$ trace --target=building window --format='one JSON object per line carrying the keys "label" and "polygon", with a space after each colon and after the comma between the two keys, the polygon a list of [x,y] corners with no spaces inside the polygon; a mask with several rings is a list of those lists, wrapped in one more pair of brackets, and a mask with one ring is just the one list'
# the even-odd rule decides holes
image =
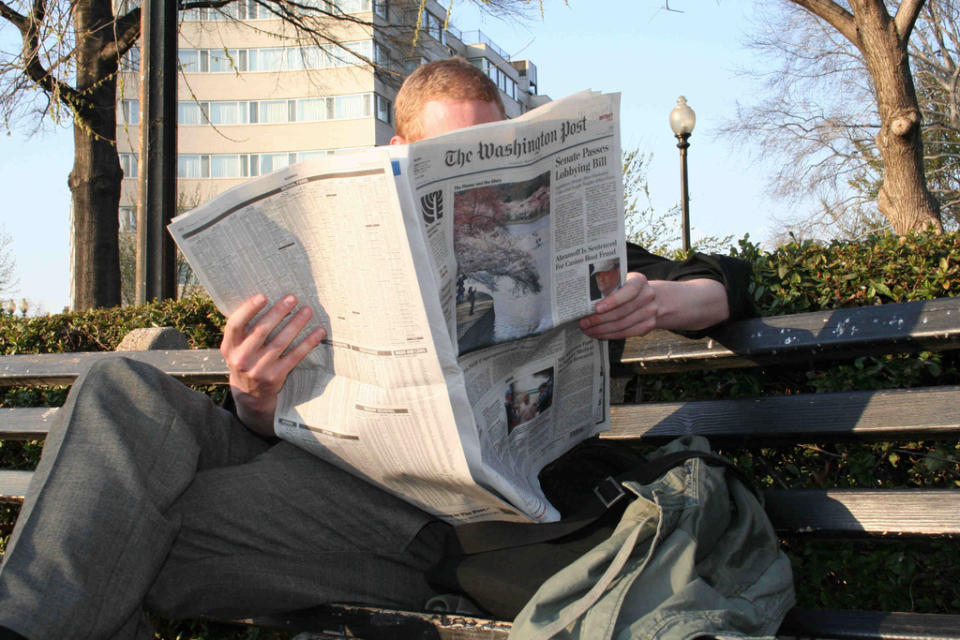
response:
{"label": "building window", "polygon": [[138,178],[138,158],[137,154],[131,153],[119,153],[119,159],[124,178]]}
{"label": "building window", "polygon": [[[234,49],[224,49],[220,50],[209,50],[201,53],[201,71],[208,71],[211,73],[235,72],[241,69],[237,66],[238,54],[238,50]],[[204,69],[204,57],[207,61],[208,69]]]}
{"label": "building window", "polygon": [[296,101],[296,120],[300,122],[309,122],[327,120],[327,98],[309,98],[307,99],[301,99]]}
{"label": "building window", "polygon": [[134,72],[140,70],[140,50],[138,46],[133,46],[125,53],[120,62],[120,67],[121,71]]}
{"label": "building window", "polygon": [[207,172],[204,176],[203,167],[202,156],[198,154],[178,154],[177,178],[202,178],[209,177],[209,156],[207,156]]}
{"label": "building window", "polygon": [[205,105],[208,120],[211,124],[218,125],[242,124],[246,123],[247,112],[245,103],[236,101],[212,101],[208,103],[200,103]]}
{"label": "building window", "polygon": [[421,25],[425,28],[426,33],[442,44],[445,44],[444,31],[444,21],[430,11],[424,11]]}
{"label": "building window", "polygon": [[240,19],[245,20],[264,19],[271,18],[272,14],[264,7],[260,7],[256,0],[241,0],[239,6],[239,11]]}
{"label": "building window", "polygon": [[374,6],[374,13],[381,18],[388,19],[388,0],[375,0],[373,4]]}
{"label": "building window", "polygon": [[119,214],[120,232],[135,232],[137,227],[136,212],[136,207],[130,206],[119,206]]}
{"label": "building window", "polygon": [[391,124],[391,102],[379,94],[375,94],[376,106],[376,115],[377,119],[388,124]]}
{"label": "building window", "polygon": [[259,101],[259,123],[271,124],[284,123],[288,122],[288,108],[286,100],[276,100],[272,101]]}
{"label": "building window", "polygon": [[298,68],[294,65],[287,64],[285,59],[288,55],[290,49],[276,48],[266,48],[262,49],[247,49],[248,67],[246,70],[254,72],[274,72]]}
{"label": "building window", "polygon": [[353,119],[367,117],[371,116],[371,94],[360,94],[362,95],[342,96],[334,97],[334,119]]}
{"label": "building window", "polygon": [[230,178],[241,177],[240,156],[231,154],[219,154],[210,156],[210,178]]}
{"label": "building window", "polygon": [[118,116],[119,124],[134,125],[139,124],[139,100],[121,100],[118,111]]}
{"label": "building window", "polygon": [[371,11],[371,0],[335,0],[332,4],[338,10],[346,14],[365,12]]}
{"label": "building window", "polygon": [[329,152],[325,150],[320,150],[316,151],[304,151],[298,153],[298,161],[303,161],[313,159],[320,157],[326,156]]}
{"label": "building window", "polygon": [[[178,103],[178,123],[183,126],[253,124],[281,124],[299,122],[316,122],[328,120],[364,118],[374,115],[385,122],[390,123],[390,101],[376,94],[364,93],[343,96],[254,101],[184,101]],[[376,113],[372,110],[375,96]]]}
{"label": "building window", "polygon": [[115,11],[115,15],[118,16],[125,14],[132,10],[141,6],[140,0],[115,0],[113,4]]}
{"label": "building window", "polygon": [[207,123],[203,103],[191,102],[178,102],[178,124],[185,125],[199,125]]}
{"label": "building window", "polygon": [[260,175],[265,174],[289,166],[291,153],[273,153],[271,154],[259,154],[260,164]]}
{"label": "building window", "polygon": [[186,72],[200,72],[199,61],[199,50],[183,49],[178,49],[178,60],[181,71]]}
{"label": "building window", "polygon": [[284,168],[294,163],[323,156],[349,152],[370,147],[357,147],[340,149],[251,154],[178,154],[178,178],[189,179],[225,178],[232,179],[254,177]]}
{"label": "building window", "polygon": [[179,49],[179,60],[182,71],[191,73],[258,72],[271,72],[293,70],[307,70],[331,68],[364,64],[375,57],[384,58],[384,51],[375,49],[372,40],[345,42],[340,45],[330,45],[302,47],[246,49]]}

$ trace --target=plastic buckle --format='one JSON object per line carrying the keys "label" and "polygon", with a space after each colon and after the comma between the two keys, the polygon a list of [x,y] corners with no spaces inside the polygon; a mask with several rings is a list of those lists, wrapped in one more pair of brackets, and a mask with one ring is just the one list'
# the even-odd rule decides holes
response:
{"label": "plastic buckle", "polygon": [[593,490],[605,508],[609,508],[625,495],[625,492],[620,484],[611,476],[607,476],[596,485]]}

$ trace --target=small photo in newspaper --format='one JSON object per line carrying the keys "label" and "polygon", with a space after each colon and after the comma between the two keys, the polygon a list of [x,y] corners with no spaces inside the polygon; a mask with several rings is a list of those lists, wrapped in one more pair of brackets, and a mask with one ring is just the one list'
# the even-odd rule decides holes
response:
{"label": "small photo in newspaper", "polygon": [[606,297],[616,291],[621,285],[620,262],[619,258],[612,258],[589,264],[588,269],[589,289],[591,302],[595,302]]}
{"label": "small photo in newspaper", "polygon": [[456,285],[456,316],[459,350],[461,354],[477,349],[539,333],[552,326],[549,279],[550,275],[550,174],[548,170],[528,180],[510,183],[498,182],[454,192],[454,247],[458,270]]}
{"label": "small photo in newspaper", "polygon": [[506,414],[507,432],[509,436],[515,429],[530,422],[539,416],[545,414],[552,407],[554,382],[554,368],[550,367],[513,380],[508,384],[504,394],[504,409]]}

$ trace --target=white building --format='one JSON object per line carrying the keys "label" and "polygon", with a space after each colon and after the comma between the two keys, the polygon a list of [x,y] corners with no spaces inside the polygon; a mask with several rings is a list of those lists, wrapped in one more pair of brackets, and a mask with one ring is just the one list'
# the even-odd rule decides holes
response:
{"label": "white building", "polygon": [[[188,209],[245,180],[313,156],[385,144],[393,134],[392,104],[401,80],[420,63],[459,54],[483,70],[500,86],[508,116],[515,116],[547,100],[537,94],[537,68],[527,60],[514,61],[479,31],[462,32],[447,23],[445,9],[434,0],[428,0],[421,15],[418,0],[300,0],[328,12],[344,13],[346,21],[308,12],[299,17],[306,23],[319,26],[338,43],[317,39],[298,31],[255,0],[240,0],[221,9],[194,10],[180,13],[178,105],[178,193],[180,208]],[[137,54],[134,50],[120,82],[117,141],[124,173],[121,201],[121,230],[135,229],[139,140],[139,77],[135,71]],[[418,16],[421,27],[413,45]]]}

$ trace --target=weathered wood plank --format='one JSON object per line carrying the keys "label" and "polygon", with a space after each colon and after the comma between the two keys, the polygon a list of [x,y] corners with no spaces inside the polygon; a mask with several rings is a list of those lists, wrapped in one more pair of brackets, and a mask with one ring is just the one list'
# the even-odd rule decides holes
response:
{"label": "weathered wood plank", "polygon": [[849,640],[887,640],[891,639],[918,640],[924,639],[953,640],[960,639],[960,615],[865,611],[853,610],[822,610],[795,608],[787,616],[778,633],[778,637],[821,638],[833,638]]}
{"label": "weathered wood plank", "polygon": [[730,324],[710,338],[692,339],[667,332],[656,331],[647,336],[626,341],[621,363],[643,374],[714,368],[725,368],[775,364],[811,358],[823,359],[918,350],[955,349],[960,345],[960,297],[751,319]]}
{"label": "weathered wood plank", "polygon": [[818,438],[831,439],[850,437],[877,439],[960,437],[960,385],[927,388],[777,396],[729,400],[613,405],[611,413],[611,429],[601,437],[613,439],[637,439],[664,440],[687,434],[698,434],[713,438],[749,438],[770,441],[809,442]]}
{"label": "weathered wood plank", "polygon": [[[695,340],[667,332],[655,332],[645,337],[626,341],[622,363],[645,373],[652,373],[700,368],[748,366],[784,362],[794,358],[813,358],[922,349],[950,349],[960,347],[960,301],[960,297],[753,319],[734,323],[713,337]],[[0,385],[33,384],[68,384],[95,360],[121,355],[150,363],[187,382],[203,384],[222,381],[228,371],[217,349],[200,350],[145,351],[0,356]]]}
{"label": "weathered wood plank", "polygon": [[[877,439],[916,438],[947,438],[960,436],[960,385],[913,389],[819,394],[727,400],[613,405],[612,409],[611,430],[601,436],[607,439],[646,439],[653,442],[688,434],[698,434],[717,439],[750,438],[754,440],[800,442],[848,437]],[[57,412],[56,408],[0,408],[0,439],[39,439],[44,437]]]}
{"label": "weathered wood plank", "polygon": [[[960,490],[858,490],[799,490],[772,490],[765,492],[768,514],[779,532],[855,533],[917,535],[960,535]],[[22,500],[32,472],[4,470],[0,472],[0,502],[16,502]]]}
{"label": "weathered wood plank", "polygon": [[259,617],[245,622],[269,627],[316,633],[327,633],[334,637],[362,638],[366,640],[395,640],[400,637],[406,640],[506,640],[511,626],[509,622],[492,620],[460,615],[392,611],[378,608],[331,605],[278,616]]}
{"label": "weathered wood plank", "polygon": [[855,489],[830,489],[826,490],[792,489],[788,490],[770,490],[765,492],[766,510],[776,529],[781,532],[816,533],[862,533],[879,535],[960,535],[960,489],[893,489],[887,490]]}
{"label": "weathered wood plank", "polygon": [[0,439],[7,440],[28,440],[43,439],[46,435],[58,410],[57,408],[41,407],[39,408],[0,408]]}
{"label": "weathered wood plank", "polygon": [[0,502],[19,502],[23,500],[30,480],[33,474],[31,471],[24,471],[4,469],[0,471]]}
{"label": "weathered wood plank", "polygon": [[73,380],[95,362],[108,358],[122,356],[151,364],[190,384],[207,384],[225,382],[228,371],[221,354],[215,349],[197,350],[94,352],[54,354],[27,354],[7,356],[0,356],[0,386],[29,385],[52,385],[71,384]]}
{"label": "weathered wood plank", "polygon": [[[399,637],[421,640],[501,640],[507,637],[511,624],[505,622],[451,615],[440,615],[332,605],[292,614],[248,621],[271,627],[330,634],[336,637],[362,637],[368,640],[393,640]],[[795,608],[787,616],[777,634],[777,638],[831,638],[849,640],[888,640],[893,638],[920,640],[960,640],[960,616],[944,614],[893,613],[852,610],[822,610]]]}

